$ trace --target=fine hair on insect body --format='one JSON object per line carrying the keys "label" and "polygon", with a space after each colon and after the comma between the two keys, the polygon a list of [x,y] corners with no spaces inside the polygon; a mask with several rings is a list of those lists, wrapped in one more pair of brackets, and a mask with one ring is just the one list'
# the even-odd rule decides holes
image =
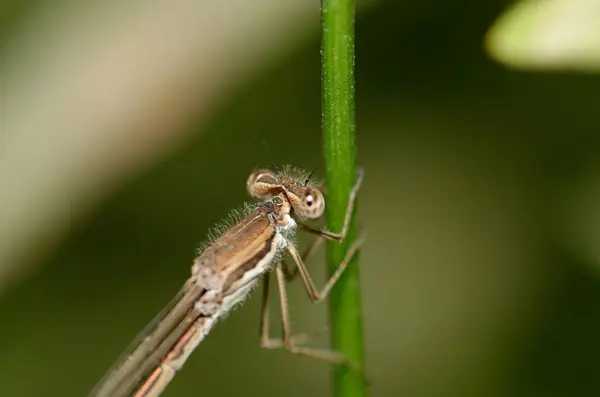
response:
{"label": "fine hair on insect body", "polygon": [[[307,347],[302,345],[306,338],[292,333],[287,300],[286,277],[282,261],[286,252],[296,265],[297,272],[288,278],[300,275],[310,299],[317,303],[325,298],[364,240],[364,233],[353,243],[336,271],[321,290],[317,289],[304,263],[307,257],[299,254],[294,241],[295,230],[299,227],[318,236],[315,242],[324,240],[343,241],[352,215],[356,194],[362,181],[362,170],[350,194],[343,227],[340,233],[311,228],[299,221],[319,219],[325,211],[325,200],[317,182],[312,178],[313,174],[291,166],[282,166],[276,172],[266,169],[258,169],[249,176],[246,184],[248,193],[259,202],[245,205],[231,212],[227,218],[208,232],[208,242],[203,244],[193,262],[190,277],[172,301],[147,327],[91,393],[89,397],[120,397],[133,395],[137,397],[158,397],[184,364],[191,353],[219,321],[225,318],[232,309],[244,301],[255,286],[264,278],[261,310],[260,345],[266,349],[283,348],[294,354],[307,356],[333,363],[353,366],[348,359],[334,351]],[[269,333],[269,316],[268,301],[270,270],[275,270],[280,295],[283,335],[279,338],[270,338]]]}

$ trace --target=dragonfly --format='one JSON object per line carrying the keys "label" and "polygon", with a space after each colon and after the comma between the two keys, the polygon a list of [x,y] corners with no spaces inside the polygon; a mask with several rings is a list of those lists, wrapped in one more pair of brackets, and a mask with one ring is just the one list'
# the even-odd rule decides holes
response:
{"label": "dragonfly", "polygon": [[[301,222],[321,218],[325,209],[325,200],[318,182],[313,180],[312,174],[291,166],[283,166],[275,170],[257,169],[247,179],[247,192],[258,201],[233,211],[226,220],[209,233],[209,242],[200,248],[198,256],[193,260],[190,277],[172,300],[140,334],[87,397],[156,397],[160,396],[193,351],[219,321],[226,317],[233,308],[243,302],[260,281],[264,278],[260,328],[260,345],[268,349],[283,348],[294,354],[312,357],[336,364],[352,365],[346,357],[334,351],[304,346],[306,335],[292,333],[287,301],[286,281],[299,273],[310,299],[314,302],[324,300],[364,241],[365,235],[363,231],[349,248],[343,260],[321,290],[317,289],[304,263],[321,240],[341,242],[345,240],[353,212],[356,196],[363,179],[363,169],[358,171],[356,181],[350,192],[343,227],[339,233],[313,228]],[[271,270],[275,271],[279,291],[283,334],[281,338],[271,338],[269,330],[269,281]],[[304,255],[300,254],[293,239],[298,227],[319,236]],[[283,266],[286,253],[291,257],[296,266],[293,273]]]}

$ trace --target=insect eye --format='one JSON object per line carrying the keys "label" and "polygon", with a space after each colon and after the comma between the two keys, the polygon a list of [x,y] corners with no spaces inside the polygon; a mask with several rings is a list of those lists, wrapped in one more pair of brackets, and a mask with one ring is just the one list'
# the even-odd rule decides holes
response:
{"label": "insect eye", "polygon": [[314,201],[314,199],[312,195],[311,194],[307,194],[306,198],[306,202],[307,206],[312,206]]}
{"label": "insect eye", "polygon": [[274,196],[273,201],[276,205],[281,206],[283,204],[283,200],[279,197],[275,197]]}
{"label": "insect eye", "polygon": [[251,174],[247,181],[247,190],[252,197],[262,199],[267,199],[277,194],[281,189],[281,185],[278,176],[270,170],[264,169],[260,169]]}

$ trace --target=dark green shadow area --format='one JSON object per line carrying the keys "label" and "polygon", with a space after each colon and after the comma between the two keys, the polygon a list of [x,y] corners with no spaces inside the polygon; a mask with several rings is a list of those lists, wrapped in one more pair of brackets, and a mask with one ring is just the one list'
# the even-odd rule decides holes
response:
{"label": "dark green shadow area", "polygon": [[[562,247],[564,230],[555,204],[600,155],[600,120],[596,109],[600,78],[557,73],[538,74],[510,71],[490,61],[482,51],[483,33],[508,3],[507,1],[381,2],[357,17],[357,129],[359,161],[367,170],[362,219],[372,235],[385,237],[368,243],[388,250],[365,249],[363,260],[368,366],[373,368],[372,396],[442,396],[495,395],[548,396],[599,395],[600,385],[595,376],[600,345],[598,312],[600,293],[597,265]],[[208,228],[246,200],[245,179],[255,166],[288,163],[318,171],[322,175],[320,123],[320,71],[318,31],[311,40],[236,89],[205,130],[180,150],[125,186],[73,228],[61,246],[44,261],[42,270],[0,300],[0,396],[83,396],[142,327],[168,302],[189,275],[189,266]],[[395,348],[396,341],[383,339],[390,335],[402,340],[408,321],[402,288],[383,289],[391,276],[410,285],[412,276],[403,266],[411,261],[396,249],[411,236],[394,231],[411,220],[394,214],[382,217],[380,209],[401,202],[419,182],[403,180],[407,145],[426,149],[413,165],[418,171],[446,158],[473,165],[464,172],[503,191],[505,180],[518,181],[519,188],[509,198],[526,210],[512,213],[511,222],[529,222],[538,245],[522,248],[543,259],[526,263],[524,271],[533,282],[520,284],[525,297],[516,305],[531,305],[532,322],[508,314],[506,338],[490,339],[497,356],[483,354],[474,358],[474,367],[495,368],[486,372],[466,371],[460,380],[440,366],[412,374],[403,350]],[[329,366],[277,352],[262,351],[258,346],[258,300],[256,295],[209,336],[164,396],[220,395],[277,396],[326,396],[329,392]],[[299,330],[320,329],[326,318],[323,306],[297,321]],[[312,312],[298,284],[293,285],[292,309]],[[405,226],[415,233],[434,234],[427,223]],[[465,206],[476,207],[491,197],[474,197]],[[423,252],[442,250],[443,242],[433,242]],[[427,316],[416,299],[413,310],[417,317]],[[456,343],[454,353],[472,345],[468,340]],[[467,329],[480,321],[477,316],[461,323]],[[444,334],[444,327],[430,327],[422,332]],[[312,267],[314,273],[323,277],[326,270]],[[457,219],[457,229],[471,220]],[[492,282],[481,285],[481,291],[494,286]],[[430,188],[430,180],[424,176],[422,185]],[[424,289],[422,297],[437,292]],[[474,276],[465,272],[458,279]]]}

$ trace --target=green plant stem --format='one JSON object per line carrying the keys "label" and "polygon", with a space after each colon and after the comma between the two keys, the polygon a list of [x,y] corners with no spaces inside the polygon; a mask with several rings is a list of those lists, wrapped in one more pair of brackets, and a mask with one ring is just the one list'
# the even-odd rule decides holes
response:
{"label": "green plant stem", "polygon": [[[322,99],[323,113],[322,117],[327,190],[327,224],[330,231],[341,231],[350,191],[356,179],[355,112],[354,53],[354,30],[355,4],[354,0],[322,0]],[[364,370],[363,331],[362,327],[358,259],[356,255],[347,269],[332,291],[330,297],[330,315],[332,348],[348,357]],[[334,395],[338,397],[362,397],[366,395],[364,376],[343,366],[336,366],[333,373]],[[348,248],[356,238],[356,226],[353,220],[344,243],[329,243],[327,247],[328,264],[330,275],[334,272],[343,259]]]}

